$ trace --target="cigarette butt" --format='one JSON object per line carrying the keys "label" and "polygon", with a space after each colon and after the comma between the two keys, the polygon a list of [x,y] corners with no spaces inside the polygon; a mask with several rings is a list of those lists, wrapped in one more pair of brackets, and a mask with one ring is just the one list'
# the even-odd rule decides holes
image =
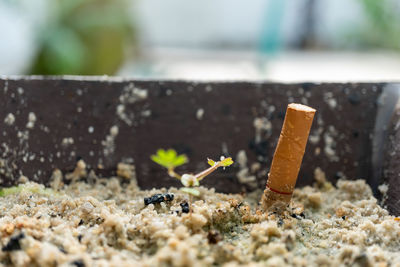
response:
{"label": "cigarette butt", "polygon": [[316,110],[310,107],[304,105],[292,103],[288,105],[284,121],[281,132],[272,162],[265,191],[262,197],[262,206],[264,210],[268,210],[272,208],[280,208],[289,204],[297,179],[308,138],[314,115]]}

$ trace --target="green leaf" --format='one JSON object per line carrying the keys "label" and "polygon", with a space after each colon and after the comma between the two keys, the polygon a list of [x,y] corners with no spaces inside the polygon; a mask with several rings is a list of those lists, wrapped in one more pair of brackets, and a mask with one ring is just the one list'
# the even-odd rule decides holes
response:
{"label": "green leaf", "polygon": [[182,165],[188,162],[188,157],[187,159],[186,155],[182,154],[184,155],[180,155],[175,158],[173,162],[174,166],[177,167]]}
{"label": "green leaf", "polygon": [[178,156],[176,151],[172,149],[165,150],[163,149],[159,149],[155,155],[151,155],[151,160],[152,160],[158,164],[168,169],[177,167],[182,165],[188,162],[187,156],[183,154]]}
{"label": "green leaf", "polygon": [[158,164],[166,168],[168,168],[171,166],[168,163],[163,160],[164,159],[157,155],[151,155],[151,159]]}
{"label": "green leaf", "polygon": [[200,192],[196,189],[194,188],[184,187],[179,189],[181,190],[181,191],[192,195],[195,196],[200,196]]}
{"label": "green leaf", "polygon": [[166,159],[167,157],[167,151],[163,149],[158,149],[156,154],[161,158]]}
{"label": "green leaf", "polygon": [[229,157],[224,159],[220,162],[221,166],[226,167],[227,167],[233,164],[234,163],[231,157]]}
{"label": "green leaf", "polygon": [[208,163],[210,166],[214,166],[215,165],[215,161],[213,161],[213,160],[208,158]]}
{"label": "green leaf", "polygon": [[177,155],[176,151],[172,149],[168,149],[166,152],[167,156],[167,158],[171,160],[175,158]]}

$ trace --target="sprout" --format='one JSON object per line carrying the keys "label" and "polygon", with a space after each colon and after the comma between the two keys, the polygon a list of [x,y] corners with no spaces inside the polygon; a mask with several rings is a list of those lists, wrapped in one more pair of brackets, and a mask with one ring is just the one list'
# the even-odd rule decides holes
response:
{"label": "sprout", "polygon": [[170,176],[179,179],[184,186],[180,190],[188,194],[189,196],[189,202],[191,203],[192,196],[200,197],[200,191],[194,188],[200,186],[200,181],[220,167],[226,168],[234,163],[231,157],[226,158],[222,156],[220,161],[215,161],[211,159],[207,159],[207,161],[210,166],[209,168],[197,174],[183,174],[182,176],[175,172],[175,168],[184,164],[188,162],[187,156],[183,154],[179,156],[176,151],[172,149],[165,150],[159,149],[155,155],[151,155],[151,159],[156,163],[166,168]]}
{"label": "sprout", "polygon": [[199,186],[199,182],[194,175],[190,174],[185,174],[181,176],[181,181],[184,186],[189,187]]}
{"label": "sprout", "polygon": [[188,158],[183,154],[178,156],[176,151],[172,149],[165,150],[161,149],[159,149],[155,155],[151,155],[151,159],[158,164],[166,168],[167,168],[168,172],[169,175],[180,180],[181,176],[174,171],[175,168],[184,164],[188,162]]}
{"label": "sprout", "polygon": [[183,154],[178,156],[176,151],[172,149],[165,150],[161,149],[158,149],[156,155],[151,155],[151,159],[155,162],[164,167],[168,169],[177,167],[182,165],[188,162],[187,156]]}

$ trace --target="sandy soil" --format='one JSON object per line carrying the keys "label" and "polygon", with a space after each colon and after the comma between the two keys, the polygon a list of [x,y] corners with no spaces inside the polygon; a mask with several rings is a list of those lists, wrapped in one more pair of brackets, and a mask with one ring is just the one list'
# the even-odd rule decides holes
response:
{"label": "sandy soil", "polygon": [[[57,171],[53,176],[52,189],[46,189],[41,185],[21,179],[22,184],[13,192],[4,190],[0,203],[0,264],[7,266],[213,266],[384,266],[400,266],[400,219],[389,215],[387,211],[378,205],[369,188],[363,180],[351,181],[341,180],[334,186],[325,181],[323,172],[317,172],[315,186],[295,190],[292,204],[283,215],[262,213],[258,205],[262,189],[246,196],[219,194],[212,189],[200,188],[201,196],[194,199],[192,214],[187,213],[187,196],[175,188],[147,190],[139,189],[128,165],[120,165],[119,176],[101,180],[93,173],[85,173],[83,165],[67,177],[72,183],[65,186],[61,179],[63,175]],[[144,199],[158,193],[174,195],[173,200],[155,204],[144,205]]]}

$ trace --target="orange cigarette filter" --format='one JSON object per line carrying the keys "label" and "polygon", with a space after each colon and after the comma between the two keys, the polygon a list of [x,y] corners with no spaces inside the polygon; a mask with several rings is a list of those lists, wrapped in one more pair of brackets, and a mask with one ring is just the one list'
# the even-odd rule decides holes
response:
{"label": "orange cigarette filter", "polygon": [[288,105],[284,122],[272,162],[265,191],[262,197],[262,206],[264,210],[277,209],[287,206],[290,202],[291,198],[297,179],[308,138],[312,123],[316,110],[310,107],[304,105],[292,103]]}

